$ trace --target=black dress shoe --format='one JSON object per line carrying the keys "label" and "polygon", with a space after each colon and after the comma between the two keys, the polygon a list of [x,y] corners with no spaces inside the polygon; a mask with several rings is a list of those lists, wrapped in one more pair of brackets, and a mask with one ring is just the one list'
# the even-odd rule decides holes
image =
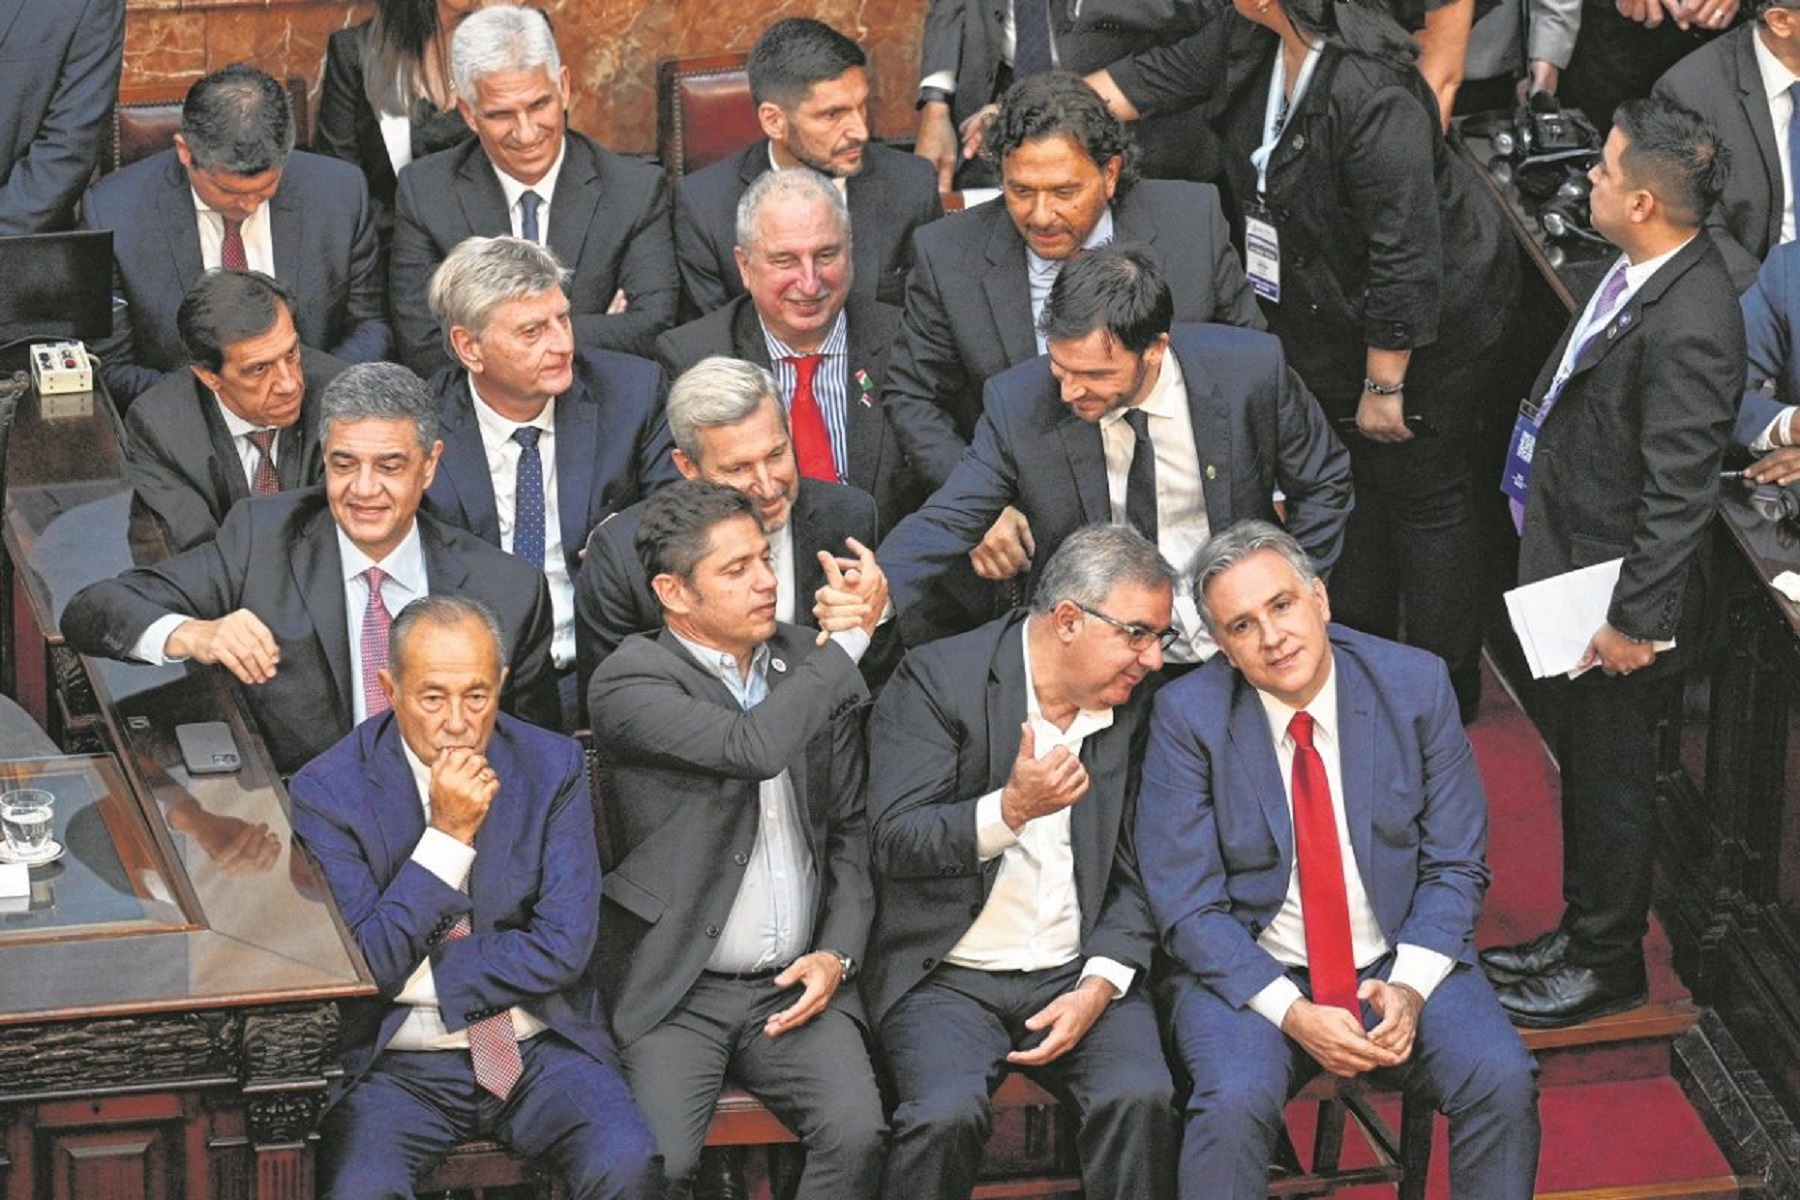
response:
{"label": "black dress shoe", "polygon": [[1634,956],[1620,962],[1594,967],[1565,962],[1533,975],[1524,976],[1495,986],[1495,994],[1514,1025],[1529,1028],[1563,1028],[1643,1005],[1647,999],[1647,982],[1642,958]]}
{"label": "black dress shoe", "polygon": [[1561,962],[1569,944],[1569,935],[1560,927],[1555,927],[1531,940],[1511,945],[1493,947],[1479,952],[1480,964],[1491,980],[1497,983],[1506,982],[1528,975],[1536,974]]}

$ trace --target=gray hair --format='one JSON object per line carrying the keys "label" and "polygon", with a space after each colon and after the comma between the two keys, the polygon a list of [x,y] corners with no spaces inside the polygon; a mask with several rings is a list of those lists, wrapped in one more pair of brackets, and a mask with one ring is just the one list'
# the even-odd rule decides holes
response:
{"label": "gray hair", "polygon": [[675,444],[691,461],[700,462],[699,432],[704,429],[737,424],[754,415],[765,402],[773,400],[785,431],[788,417],[776,381],[767,369],[738,359],[716,356],[704,359],[682,374],[673,384],[666,402],[667,418]]}
{"label": "gray hair", "polygon": [[474,621],[482,625],[492,637],[498,664],[503,668],[506,664],[506,643],[498,617],[488,605],[476,598],[457,594],[436,594],[422,596],[408,603],[394,619],[389,632],[389,659],[393,676],[397,679],[402,675],[407,643],[414,627],[422,623],[443,627]]}
{"label": "gray hair", "polygon": [[473,104],[478,80],[485,75],[508,70],[527,71],[543,66],[554,81],[560,74],[562,66],[558,47],[546,16],[535,8],[503,6],[481,9],[467,16],[454,32],[451,44],[451,71],[459,95]]}
{"label": "gray hair", "polygon": [[1291,534],[1272,523],[1258,519],[1245,519],[1210,537],[1197,551],[1191,567],[1196,606],[1209,634],[1218,637],[1214,619],[1206,600],[1206,591],[1212,581],[1253,554],[1269,550],[1285,560],[1302,584],[1308,588],[1319,577],[1305,550]]}
{"label": "gray hair", "polygon": [[1033,613],[1048,613],[1064,600],[1089,608],[1099,608],[1120,584],[1146,588],[1173,586],[1177,574],[1155,545],[1131,527],[1122,523],[1094,523],[1066,537],[1040,573],[1031,604]]}
{"label": "gray hair", "polygon": [[514,237],[467,237],[449,253],[431,277],[427,302],[446,339],[453,327],[462,327],[477,338],[482,336],[496,309],[502,304],[522,297],[539,295],[566,284],[570,274],[551,251],[535,243]]}
{"label": "gray hair", "polygon": [[421,379],[405,367],[387,361],[352,365],[326,385],[321,397],[319,422],[320,440],[325,442],[333,421],[352,422],[366,420],[404,420],[414,423],[420,448],[428,455],[438,438],[437,402]]}
{"label": "gray hair", "polygon": [[294,145],[295,134],[290,102],[285,88],[268,74],[246,63],[234,63],[201,78],[190,87],[183,104],[180,133],[197,169],[249,176],[281,168]]}
{"label": "gray hair", "polygon": [[844,198],[825,176],[806,166],[767,171],[752,182],[740,199],[736,211],[736,245],[748,252],[759,238],[757,218],[765,204],[775,201],[808,200],[824,204],[832,211],[848,252],[852,239],[851,221]]}

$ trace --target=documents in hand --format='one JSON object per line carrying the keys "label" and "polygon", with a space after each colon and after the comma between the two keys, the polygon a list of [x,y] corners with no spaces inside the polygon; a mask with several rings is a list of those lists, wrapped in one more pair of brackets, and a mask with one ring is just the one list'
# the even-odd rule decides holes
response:
{"label": "documents in hand", "polygon": [[[1586,669],[1579,664],[1593,636],[1607,621],[1607,613],[1624,559],[1618,558],[1521,586],[1505,593],[1508,614],[1535,679],[1561,672],[1574,679]],[[1673,640],[1652,643],[1657,653],[1673,648]]]}

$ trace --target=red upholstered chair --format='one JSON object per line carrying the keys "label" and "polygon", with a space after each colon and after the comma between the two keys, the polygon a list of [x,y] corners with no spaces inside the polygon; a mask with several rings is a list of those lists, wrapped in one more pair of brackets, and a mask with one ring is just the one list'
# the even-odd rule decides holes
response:
{"label": "red upholstered chair", "polygon": [[657,141],[659,158],[674,184],[683,176],[728,156],[762,136],[750,94],[745,53],[661,59],[657,71]]}
{"label": "red upholstered chair", "polygon": [[[103,175],[170,147],[180,126],[181,111],[187,89],[172,95],[160,87],[155,89],[123,89],[114,110],[111,135],[102,145],[97,174]],[[291,76],[285,83],[293,113],[297,146],[306,147],[311,141],[307,80]]]}

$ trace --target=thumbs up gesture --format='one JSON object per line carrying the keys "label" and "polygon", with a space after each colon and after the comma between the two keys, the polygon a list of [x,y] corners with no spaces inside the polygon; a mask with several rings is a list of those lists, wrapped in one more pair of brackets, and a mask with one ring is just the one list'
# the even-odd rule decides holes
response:
{"label": "thumbs up gesture", "polygon": [[1001,797],[1002,817],[1016,834],[1028,821],[1072,806],[1087,793],[1090,778],[1080,760],[1063,746],[1057,746],[1041,758],[1037,755],[1035,731],[1028,720],[1021,728],[1020,747]]}

